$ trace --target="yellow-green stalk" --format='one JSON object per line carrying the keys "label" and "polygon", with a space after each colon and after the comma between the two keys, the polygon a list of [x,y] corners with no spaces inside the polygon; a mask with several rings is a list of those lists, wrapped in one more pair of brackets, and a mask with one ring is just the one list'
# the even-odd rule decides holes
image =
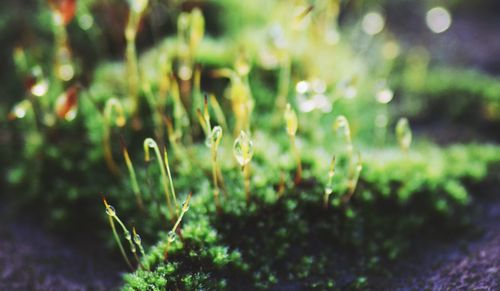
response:
{"label": "yellow-green stalk", "polygon": [[163,159],[158,146],[156,142],[151,138],[146,138],[143,144],[145,155],[145,161],[148,162],[150,161],[150,155],[149,151],[152,147],[154,151],[157,158],[157,162],[161,172],[161,182],[164,192],[169,212],[171,215],[177,212],[172,205],[170,197],[171,194],[169,193],[167,176],[164,164]]}
{"label": "yellow-green stalk", "polygon": [[138,206],[141,210],[144,210],[144,206],[143,204],[142,197],[139,185],[137,181],[135,170],[131,161],[128,151],[126,147],[123,142],[122,146],[122,150],[125,162],[128,170],[131,183],[134,194],[136,198],[136,202]]}
{"label": "yellow-green stalk", "polygon": [[202,66],[199,65],[195,66],[193,78],[192,82],[191,103],[191,113],[193,117],[193,120],[196,115],[196,111],[203,106],[203,95],[201,91],[201,67]]}
{"label": "yellow-green stalk", "polygon": [[296,175],[294,180],[296,185],[300,183],[302,175],[302,165],[299,151],[296,142],[295,138],[298,127],[298,121],[297,116],[294,110],[292,109],[290,104],[288,102],[285,112],[284,116],[286,124],[286,129],[290,139],[291,146],[295,160],[296,160],[297,168]]}
{"label": "yellow-green stalk", "polygon": [[131,270],[133,270],[132,264],[131,263],[127,255],[126,254],[120,239],[117,233],[116,228],[114,223],[114,219],[116,216],[116,212],[113,206],[109,205],[104,197],[102,197],[102,199],[106,209],[106,213],[108,216],[109,221],[115,240],[117,243],[123,258]]}
{"label": "yellow-green stalk", "polygon": [[175,123],[175,128],[176,134],[180,139],[183,135],[183,129],[189,127],[189,117],[183,104],[180,95],[179,87],[179,83],[174,79],[172,79],[171,94],[173,101],[174,106],[173,111],[173,116]]}
{"label": "yellow-green stalk", "polygon": [[210,117],[208,109],[208,101],[205,95],[204,109],[202,114],[198,108],[197,114],[200,124],[205,134],[206,139],[205,142],[206,146],[210,148],[211,152],[212,166],[212,175],[214,187],[214,198],[217,211],[221,210],[219,195],[220,191],[219,186],[219,180],[223,185],[223,179],[218,166],[217,157],[217,150],[221,140],[223,131],[221,126],[216,126],[213,128],[211,128]]}
{"label": "yellow-green stalk", "polygon": [[352,197],[356,189],[362,169],[362,160],[360,152],[358,152],[357,157],[357,161],[356,165],[352,166],[350,172],[348,181],[347,186],[347,195],[343,197],[344,202],[349,202]]}
{"label": "yellow-green stalk", "polygon": [[284,171],[281,171],[280,174],[280,182],[279,182],[277,194],[278,194],[278,198],[281,198],[283,195],[285,191],[286,186],[285,183],[285,176]]}
{"label": "yellow-green stalk", "polygon": [[164,110],[164,103],[162,99],[162,93],[153,94],[150,81],[143,80],[142,85],[142,89],[147,102],[150,108],[154,125],[154,129],[155,137],[159,140],[163,140],[164,134],[163,122]]}
{"label": "yellow-green stalk", "polygon": [[139,105],[138,94],[140,80],[139,79],[138,63],[135,42],[137,33],[141,19],[148,5],[148,0],[128,0],[130,8],[128,20],[125,30],[126,48],[126,60],[129,97],[132,103],[132,111],[136,116]]}
{"label": "yellow-green stalk", "polygon": [[327,183],[325,187],[324,200],[324,207],[327,208],[328,206],[329,197],[333,192],[333,179],[335,175],[335,163],[336,159],[335,156],[334,156],[331,161],[328,173],[328,178]]}
{"label": "yellow-green stalk", "polygon": [[220,210],[219,192],[220,193],[218,180],[218,174],[220,171],[218,167],[217,156],[217,152],[218,146],[222,137],[222,127],[218,126],[215,126],[207,140],[209,144],[211,150],[212,164],[212,174],[214,186],[214,197],[217,208]]}
{"label": "yellow-green stalk", "polygon": [[[240,128],[236,128],[236,130],[243,130],[250,131],[250,121],[251,115],[253,111],[254,105],[254,101],[250,87],[248,78],[251,67],[246,55],[241,51],[234,65],[237,76],[233,77],[235,83],[233,88],[231,97],[235,103],[235,106],[240,107],[235,111],[239,112],[240,118]],[[233,83],[233,80],[230,81]]]}
{"label": "yellow-green stalk", "polygon": [[283,108],[284,108],[288,98],[290,84],[291,74],[291,63],[290,58],[285,51],[280,49],[279,51],[281,56],[280,59],[280,68],[278,86],[278,94],[276,100],[276,105],[279,111],[279,112],[283,112]]}
{"label": "yellow-green stalk", "polygon": [[389,119],[388,108],[388,103],[393,99],[394,93],[387,85],[387,81],[380,81],[377,87],[377,91],[375,95],[375,99],[379,104],[377,109],[377,113],[375,118],[376,134],[376,138],[381,145],[384,145],[387,133],[387,124]]}
{"label": "yellow-green stalk", "polygon": [[163,118],[167,129],[167,136],[171,146],[172,146],[176,160],[182,162],[188,161],[188,157],[186,152],[184,148],[183,147],[179,145],[179,138],[176,133],[173,127],[172,120],[168,117],[164,116]]}
{"label": "yellow-green stalk", "polygon": [[352,158],[353,147],[352,143],[351,134],[349,123],[346,117],[342,115],[341,115],[336,118],[334,125],[334,131],[336,132],[337,136],[338,137],[342,138],[345,145],[345,150],[347,154],[348,159],[351,160]]}
{"label": "yellow-green stalk", "polygon": [[[250,131],[250,117],[254,107],[254,103],[248,83],[239,73],[228,68],[224,68],[222,69],[214,70],[212,73],[213,76],[219,78],[228,78],[231,84],[228,90],[228,97],[231,101],[232,110],[234,114],[236,122],[234,129],[235,136],[242,130],[246,131]],[[236,64],[242,68],[238,69],[241,73],[245,73],[244,64]]]}
{"label": "yellow-green stalk", "polygon": [[249,164],[253,156],[254,151],[253,142],[245,131],[240,131],[239,135],[236,139],[233,146],[233,152],[236,159],[242,168],[243,175],[244,179],[244,185],[246,197],[247,205],[250,201],[250,179]]}
{"label": "yellow-green stalk", "polygon": [[401,149],[404,153],[407,157],[408,156],[409,150],[412,140],[412,132],[407,118],[400,118],[397,123],[396,128],[396,134],[399,145]]}
{"label": "yellow-green stalk", "polygon": [[[135,226],[132,227],[133,235],[133,240],[134,242],[137,246],[138,247],[142,257],[145,257],[145,253],[144,249],[142,245],[142,240],[140,236],[136,231],[136,230]],[[147,265],[146,264],[146,269],[149,270],[149,266]],[[142,267],[142,264],[141,265]]]}
{"label": "yellow-green stalk", "polygon": [[164,148],[164,164],[167,171],[168,179],[169,179],[170,189],[174,204],[174,206],[176,209],[176,215],[178,215],[178,214],[177,205],[178,207],[175,190],[173,184],[173,182],[170,169],[169,164],[168,154],[166,148]]}
{"label": "yellow-green stalk", "polygon": [[114,125],[121,127],[125,126],[126,120],[123,108],[119,100],[115,98],[111,98],[106,101],[103,114],[104,122],[104,134],[103,138],[104,156],[107,165],[111,172],[117,176],[121,174],[118,166],[114,160],[111,147],[111,126]]}
{"label": "yellow-green stalk", "polygon": [[177,229],[181,222],[183,217],[188,210],[189,209],[189,205],[192,194],[193,193],[190,193],[184,202],[182,206],[181,212],[176,222],[172,228],[168,233],[167,238],[167,245],[164,252],[164,259],[167,260],[168,256],[168,251],[172,242],[174,242],[176,237],[176,233]]}
{"label": "yellow-green stalk", "polygon": [[179,65],[177,73],[181,80],[186,81],[192,78],[194,61],[197,49],[204,35],[205,23],[203,15],[200,9],[196,8],[189,13],[185,12],[180,13],[177,23],[179,44]]}
{"label": "yellow-green stalk", "polygon": [[140,236],[136,231],[136,230],[135,226],[132,227],[133,233],[133,240],[134,242],[137,246],[138,247],[142,257],[145,257],[145,253],[144,249],[142,245],[142,240]]}
{"label": "yellow-green stalk", "polygon": [[125,239],[128,241],[130,248],[131,251],[138,264],[140,264],[140,261],[137,255],[137,250],[135,245],[132,240],[132,237],[130,231],[126,228],[124,224],[115,213],[115,214],[113,217],[118,223],[122,229],[124,234]]}
{"label": "yellow-green stalk", "polygon": [[221,125],[223,129],[227,130],[228,128],[226,119],[223,111],[214,94],[210,95],[210,105],[212,106],[215,116],[217,122]]}

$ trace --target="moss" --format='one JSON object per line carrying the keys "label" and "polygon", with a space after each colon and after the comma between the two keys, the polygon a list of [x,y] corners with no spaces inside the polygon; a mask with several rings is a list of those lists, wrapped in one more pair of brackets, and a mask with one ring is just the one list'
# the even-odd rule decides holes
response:
{"label": "moss", "polygon": [[[405,112],[413,116],[427,119],[436,118],[443,120],[451,121],[455,123],[466,123],[467,126],[477,127],[483,123],[498,124],[500,121],[500,90],[499,79],[477,71],[457,68],[445,68],[437,67],[429,70],[424,76],[424,82],[422,86],[411,86],[409,82],[414,82],[407,75],[406,69],[403,69],[403,74],[395,74],[391,80],[396,90],[400,92],[403,97],[401,103]],[[420,109],[414,112],[414,108]]]}
{"label": "moss", "polygon": [[[467,211],[471,196],[467,189],[471,175],[477,183],[487,178],[488,172],[470,172],[467,166],[470,160],[474,160],[477,168],[486,168],[499,162],[498,154],[493,151],[494,147],[468,146],[454,146],[444,151],[429,148],[421,153],[414,153],[402,164],[401,159],[367,160],[357,193],[348,208],[338,206],[333,200],[330,209],[322,209],[322,183],[312,182],[289,191],[280,199],[267,199],[271,195],[278,196],[275,191],[267,191],[265,187],[254,190],[252,204],[247,210],[245,205],[243,192],[230,193],[229,199],[223,203],[223,213],[216,216],[214,208],[207,209],[205,203],[210,200],[210,192],[205,192],[193,197],[193,201],[182,229],[183,243],[179,243],[165,263],[159,252],[155,259],[148,262],[153,266],[175,265],[175,271],[167,276],[153,271],[157,275],[171,280],[173,285],[164,286],[188,286],[186,282],[222,289],[230,289],[241,285],[264,289],[277,285],[285,286],[291,284],[312,288],[352,284],[360,288],[366,284],[366,279],[345,278],[345,270],[357,270],[360,266],[346,260],[345,250],[360,258],[373,258],[364,268],[376,268],[378,260],[395,260],[414,246],[408,242],[408,237],[439,231],[450,235],[464,225]],[[133,277],[126,276],[127,288],[140,278],[147,280],[152,275],[140,269]],[[183,275],[185,263],[191,265],[190,276]],[[398,155],[382,153],[378,157],[390,157]],[[212,285],[221,280],[225,285]],[[443,162],[451,158],[454,164]],[[201,266],[198,260],[202,260],[206,265]],[[201,269],[208,273],[200,274]]]}

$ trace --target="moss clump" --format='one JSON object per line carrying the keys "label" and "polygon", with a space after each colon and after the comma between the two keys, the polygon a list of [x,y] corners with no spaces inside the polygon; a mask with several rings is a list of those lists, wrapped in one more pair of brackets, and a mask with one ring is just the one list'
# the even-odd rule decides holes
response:
{"label": "moss clump", "polygon": [[125,276],[126,283],[125,288],[137,288],[151,284],[159,288],[179,288],[197,286],[230,290],[238,286],[251,286],[266,289],[275,286],[294,286],[324,288],[360,285],[355,275],[363,276],[382,268],[382,262],[396,259],[416,245],[411,243],[412,238],[425,236],[438,232],[446,236],[453,236],[467,224],[468,204],[473,197],[467,189],[488,177],[488,168],[500,162],[496,146],[454,146],[444,151],[431,147],[421,152],[414,152],[405,160],[389,158],[403,154],[386,150],[377,153],[378,160],[369,159],[365,163],[365,171],[359,182],[358,189],[349,204],[343,204],[338,196],[333,199],[329,208],[323,208],[323,182],[310,180],[294,188],[289,188],[280,199],[276,191],[258,187],[253,192],[251,205],[247,208],[244,202],[244,191],[230,192],[228,200],[224,201],[222,213],[218,215],[213,207],[207,208],[205,203],[210,203],[210,190],[195,196],[181,231],[181,238],[172,245],[166,261],[162,253],[166,246],[164,234],[160,237],[160,241],[149,253],[143,263],[151,266],[153,271],[138,270],[134,274]]}

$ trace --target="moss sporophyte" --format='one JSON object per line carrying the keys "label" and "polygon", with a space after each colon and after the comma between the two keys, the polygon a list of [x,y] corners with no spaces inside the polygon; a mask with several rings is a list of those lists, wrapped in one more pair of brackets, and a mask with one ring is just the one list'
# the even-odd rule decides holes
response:
{"label": "moss sporophyte", "polygon": [[139,185],[137,180],[136,173],[131,160],[127,149],[123,141],[121,141],[122,146],[122,150],[124,158],[129,174],[130,181],[132,188],[133,191],[136,198],[136,202],[139,208],[144,211],[144,203],[143,205],[142,197]]}
{"label": "moss sporophyte", "polygon": [[242,168],[243,175],[244,179],[244,185],[246,197],[247,205],[250,201],[250,174],[249,165],[254,153],[254,147],[253,142],[245,131],[241,131],[239,135],[234,142],[233,147],[233,152],[236,159],[239,164]]}
{"label": "moss sporophyte", "polygon": [[117,217],[116,214],[114,207],[108,204],[106,199],[102,195],[102,200],[104,204],[106,209],[106,213],[116,242],[117,243],[120,250],[122,256],[127,264],[132,271],[133,269],[132,265],[124,249],[115,227],[114,219]]}
{"label": "moss sporophyte", "polygon": [[[176,205],[177,205],[174,188],[173,187],[173,182],[170,174],[170,170],[168,164],[168,158],[166,150],[164,156],[161,155],[160,150],[157,144],[154,140],[150,138],[146,138],[143,143],[145,155],[145,161],[148,162],[150,161],[150,147],[154,150],[159,168],[161,173],[161,182],[165,196],[167,205],[169,211],[169,215],[173,215],[178,216],[178,211]],[[174,201],[174,206],[172,204],[170,196],[172,196]],[[171,191],[168,186],[169,181],[170,183]],[[168,171],[168,179],[167,175],[166,168]],[[164,162],[167,163],[165,166]]]}
{"label": "moss sporophyte", "polygon": [[341,115],[336,118],[333,128],[338,139],[337,146],[338,144],[338,153],[332,162],[329,173],[329,178],[325,192],[325,203],[327,203],[327,199],[330,194],[326,195],[326,193],[331,191],[334,183],[329,180],[334,178],[336,165],[339,164],[339,170],[341,170],[344,177],[345,187],[339,187],[339,190],[343,192],[342,196],[342,200],[345,204],[349,201],[354,193],[361,173],[362,167],[361,153],[357,152],[356,161],[353,154],[354,150],[352,142],[351,132],[349,123],[346,117]]}
{"label": "moss sporophyte", "polygon": [[182,206],[180,215],[172,228],[168,233],[167,236],[167,244],[164,251],[164,260],[168,260],[168,252],[171,245],[175,240],[177,231],[180,231],[180,228],[178,228],[185,214],[189,209],[189,204],[192,196],[191,192],[187,197]]}
{"label": "moss sporophyte", "polygon": [[217,154],[218,147],[222,138],[223,131],[221,126],[217,126],[211,127],[210,117],[208,107],[208,101],[206,95],[205,98],[203,113],[198,108],[197,114],[200,124],[205,134],[205,145],[210,148],[212,164],[212,180],[214,188],[214,199],[217,210],[219,213],[221,211],[221,207],[219,195],[220,193],[219,187],[219,183],[224,184],[222,176],[220,169],[218,165]]}
{"label": "moss sporophyte", "polygon": [[138,95],[140,79],[139,78],[139,72],[137,56],[135,42],[141,19],[148,5],[149,0],[128,0],[130,8],[128,19],[124,34],[126,41],[126,62],[129,98],[132,103],[132,112],[135,117],[138,113],[139,100]]}
{"label": "moss sporophyte", "polygon": [[329,197],[333,192],[333,180],[335,173],[335,156],[334,156],[331,161],[328,173],[328,177],[324,192],[324,207],[327,208],[328,206]]}
{"label": "moss sporophyte", "polygon": [[116,98],[111,98],[106,101],[103,114],[104,128],[103,144],[104,152],[104,158],[108,167],[112,173],[119,177],[120,173],[120,170],[113,157],[112,149],[111,144],[111,130],[113,125],[123,129],[126,123],[126,119],[125,115],[124,110],[120,101]]}
{"label": "moss sporophyte", "polygon": [[400,147],[406,156],[408,155],[409,150],[412,140],[412,134],[408,119],[406,118],[401,118],[397,121],[395,132],[396,130],[396,136]]}
{"label": "moss sporophyte", "polygon": [[286,128],[290,141],[293,154],[296,161],[297,167],[295,178],[295,185],[298,185],[300,183],[302,175],[302,165],[299,151],[297,147],[295,138],[298,127],[298,119],[296,114],[294,110],[292,109],[290,104],[288,103],[286,107],[284,117],[286,124]]}
{"label": "moss sporophyte", "polygon": [[115,240],[117,243],[123,258],[129,267],[133,270],[132,264],[129,259],[121,242],[121,240],[116,230],[115,221],[116,221],[122,230],[126,241],[129,243],[130,250],[132,253],[137,264],[142,267],[139,257],[137,253],[137,247],[138,247],[142,257],[145,255],[140,236],[137,233],[135,227],[133,227],[133,236],[118,216],[114,207],[109,204],[108,203],[104,196],[102,196],[102,200],[105,206],[108,218]]}

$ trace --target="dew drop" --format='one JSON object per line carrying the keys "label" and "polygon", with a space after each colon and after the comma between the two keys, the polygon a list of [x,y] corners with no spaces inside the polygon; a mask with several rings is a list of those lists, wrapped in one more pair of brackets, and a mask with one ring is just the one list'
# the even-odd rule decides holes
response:
{"label": "dew drop", "polygon": [[176,237],[176,236],[175,232],[171,231],[168,232],[168,236],[167,238],[169,243],[171,243],[175,241]]}
{"label": "dew drop", "polygon": [[107,215],[111,216],[115,216],[116,214],[115,208],[113,206],[109,205],[106,207],[106,211]]}
{"label": "dew drop", "polygon": [[238,137],[235,141],[233,147],[233,152],[235,157],[240,165],[243,166],[250,162],[254,152],[253,141],[249,138],[248,134],[243,131],[241,131]]}

